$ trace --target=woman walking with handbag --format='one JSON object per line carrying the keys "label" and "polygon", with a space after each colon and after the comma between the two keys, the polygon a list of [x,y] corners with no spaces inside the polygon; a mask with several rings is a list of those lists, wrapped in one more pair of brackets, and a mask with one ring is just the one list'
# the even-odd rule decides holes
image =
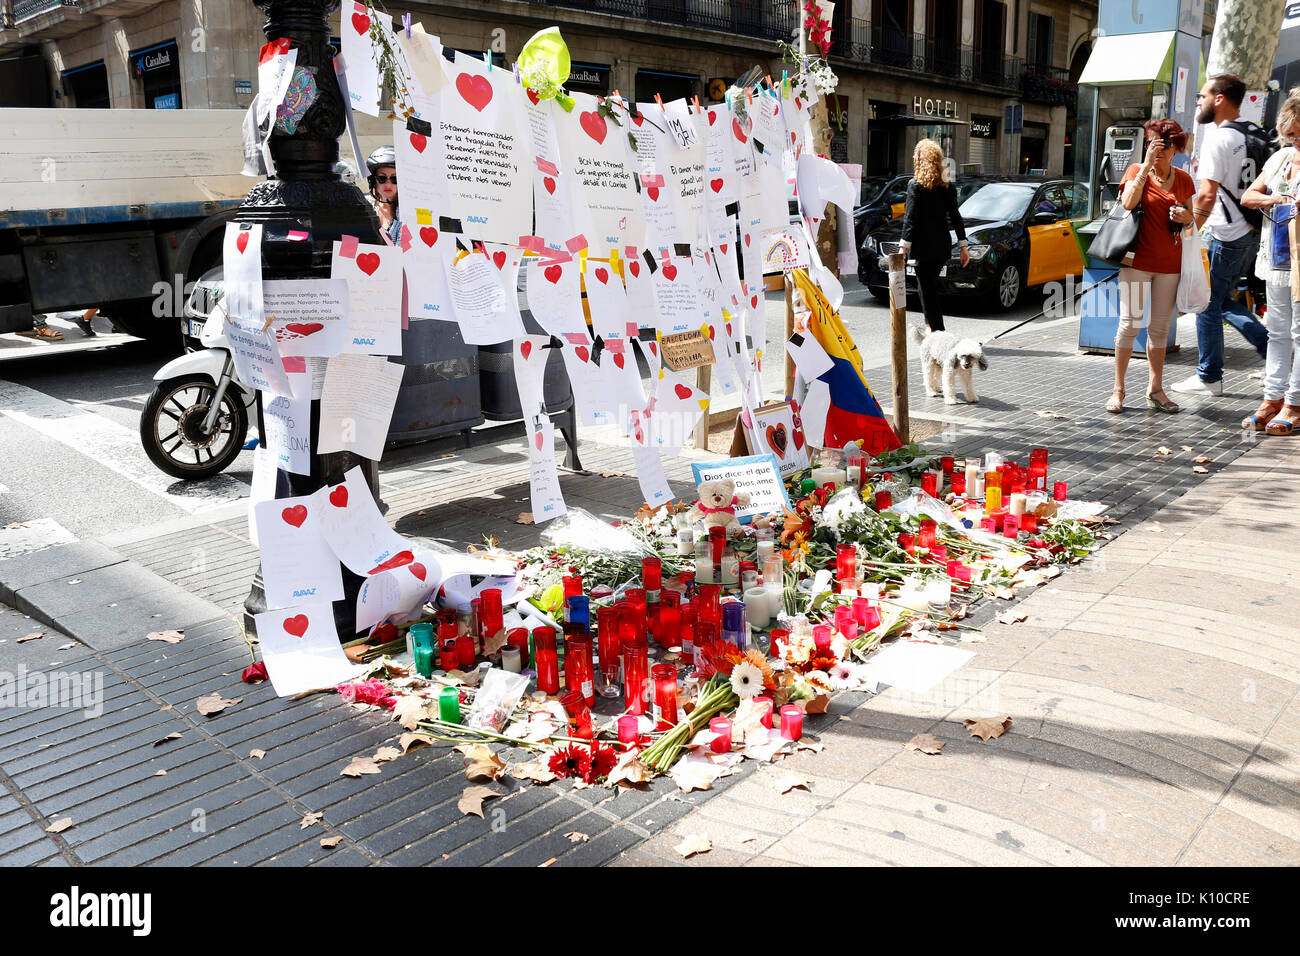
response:
{"label": "woman walking with handbag", "polygon": [[1295,202],[1300,190],[1300,151],[1294,145],[1300,138],[1300,90],[1298,86],[1278,110],[1277,128],[1280,141],[1289,144],[1269,158],[1261,174],[1242,196],[1242,205],[1263,211],[1265,218],[1256,265],[1256,275],[1266,282],[1268,336],[1262,401],[1257,411],[1242,421],[1242,428],[1274,435],[1291,435],[1300,424],[1300,306],[1292,284],[1297,252],[1290,240],[1289,224],[1295,214]]}
{"label": "woman walking with handbag", "polygon": [[1109,413],[1123,412],[1125,378],[1135,340],[1142,326],[1145,303],[1150,300],[1149,321],[1147,327],[1148,407],[1169,414],[1180,410],[1164,392],[1162,381],[1168,332],[1173,316],[1181,269],[1181,236],[1184,226],[1194,218],[1185,203],[1195,194],[1195,186],[1189,174],[1171,165],[1172,156],[1186,148],[1187,135],[1174,120],[1150,120],[1145,124],[1147,148],[1144,164],[1129,166],[1122,183],[1121,205],[1129,211],[1141,205],[1143,212],[1133,251],[1133,264],[1119,270],[1120,318],[1115,340],[1115,387],[1105,407]]}
{"label": "woman walking with handbag", "polygon": [[930,331],[944,331],[944,320],[939,304],[938,280],[940,272],[951,256],[952,246],[949,230],[949,224],[959,239],[960,261],[963,268],[969,265],[968,245],[963,221],[957,206],[956,189],[944,176],[945,162],[941,147],[931,139],[921,139],[915,147],[913,155],[914,177],[908,184],[900,247],[906,255],[914,252],[919,293],[926,323]]}

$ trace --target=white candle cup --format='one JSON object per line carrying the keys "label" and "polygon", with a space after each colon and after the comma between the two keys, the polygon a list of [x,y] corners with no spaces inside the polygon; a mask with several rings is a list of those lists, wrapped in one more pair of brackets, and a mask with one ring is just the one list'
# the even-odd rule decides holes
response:
{"label": "white candle cup", "polygon": [[756,587],[746,590],[743,595],[746,611],[746,619],[752,628],[767,629],[771,619],[771,607],[768,593],[765,588]]}
{"label": "white candle cup", "polygon": [[1027,505],[1027,496],[1022,493],[1012,493],[1009,505],[1009,514],[1014,515],[1021,515],[1025,514]]}
{"label": "white candle cup", "polygon": [[508,672],[515,673],[521,673],[521,656],[519,647],[514,645],[505,645],[501,650],[501,660],[503,669]]}
{"label": "white candle cup", "polygon": [[868,599],[874,602],[878,602],[880,598],[880,586],[878,582],[863,582],[859,590],[860,596]]}
{"label": "white candle cup", "polygon": [[812,477],[818,489],[828,483],[833,483],[837,489],[845,482],[846,473],[842,468],[824,466],[812,469]]}

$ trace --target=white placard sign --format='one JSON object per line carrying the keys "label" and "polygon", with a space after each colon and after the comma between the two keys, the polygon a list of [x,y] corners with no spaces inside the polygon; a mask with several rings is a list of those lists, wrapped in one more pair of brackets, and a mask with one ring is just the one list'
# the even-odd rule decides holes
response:
{"label": "white placard sign", "polygon": [[292,395],[274,337],[265,326],[261,266],[262,225],[227,223],[223,247],[224,299],[217,307],[225,312],[226,320],[225,330],[236,372],[244,383],[254,388],[280,395]]}
{"label": "white placard sign", "polygon": [[578,92],[573,94],[575,102],[573,111],[553,110],[551,114],[555,127],[561,160],[560,166],[569,178],[577,208],[577,224],[581,233],[596,254],[629,244],[641,244],[644,240],[645,226],[633,171],[633,161],[625,128],[600,113],[600,105],[593,95]]}
{"label": "white placard sign", "polygon": [[279,697],[291,696],[312,690],[328,688],[352,679],[358,668],[344,655],[335,625],[332,607],[328,602],[269,611],[255,615],[259,648],[273,687]]}
{"label": "white placard sign", "polygon": [[362,457],[377,461],[381,458],[405,369],[402,365],[390,362],[384,356],[340,355],[329,360],[321,397],[317,452],[352,451]]}
{"label": "white placard sign", "polygon": [[375,117],[379,117],[379,74],[370,34],[372,12],[379,17],[383,30],[391,35],[391,15],[368,9],[364,4],[356,2],[344,2],[340,16],[341,51],[346,67],[348,92],[351,108]]}
{"label": "white placard sign", "polygon": [[734,458],[712,463],[692,463],[692,469],[697,487],[703,481],[726,479],[733,481],[736,493],[745,492],[750,496],[750,504],[735,507],[735,515],[744,523],[757,514],[771,514],[792,510],[776,459],[769,454]]}
{"label": "white placard sign", "polygon": [[384,245],[360,245],[350,249],[352,256],[343,255],[344,243],[336,240],[333,247],[331,278],[346,280],[349,293],[348,333],[341,351],[346,354],[400,355],[402,351],[401,340],[401,309],[403,277],[400,247]]}
{"label": "white placard sign", "polygon": [[414,562],[414,553],[407,540],[388,526],[381,514],[358,465],[346,473],[344,483],[320,488],[313,497],[319,497],[321,504],[316,513],[326,540],[337,557],[354,573],[367,576]]}
{"label": "white placard sign", "polygon": [[254,510],[268,608],[290,607],[305,603],[326,602],[342,599],[344,595],[339,562],[324,539],[317,514],[322,507],[316,495],[296,498],[274,499],[257,503]]}
{"label": "white placard sign", "polygon": [[490,345],[524,336],[525,332],[518,308],[518,297],[512,270],[510,274],[511,280],[507,286],[504,268],[500,268],[484,253],[474,252],[448,265],[448,284],[453,308],[465,343],[473,345]]}
{"label": "white placard sign", "polygon": [[272,456],[277,467],[294,474],[309,475],[311,470],[310,395],[310,380],[299,397],[278,396],[272,400],[263,402],[263,425],[262,441]]}

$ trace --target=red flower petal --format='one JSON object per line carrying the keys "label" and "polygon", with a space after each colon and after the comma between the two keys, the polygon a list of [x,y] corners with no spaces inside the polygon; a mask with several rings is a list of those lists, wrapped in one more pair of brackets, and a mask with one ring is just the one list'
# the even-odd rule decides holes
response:
{"label": "red flower petal", "polygon": [[247,683],[256,684],[269,679],[269,676],[264,662],[260,661],[244,669],[242,673],[242,680]]}

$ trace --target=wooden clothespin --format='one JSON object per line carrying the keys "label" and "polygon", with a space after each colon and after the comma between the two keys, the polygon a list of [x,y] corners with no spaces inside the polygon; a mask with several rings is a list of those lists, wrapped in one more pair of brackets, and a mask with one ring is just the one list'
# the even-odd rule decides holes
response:
{"label": "wooden clothespin", "polygon": [[656,93],[654,95],[654,99],[659,108],[663,110],[664,106],[660,94]]}

